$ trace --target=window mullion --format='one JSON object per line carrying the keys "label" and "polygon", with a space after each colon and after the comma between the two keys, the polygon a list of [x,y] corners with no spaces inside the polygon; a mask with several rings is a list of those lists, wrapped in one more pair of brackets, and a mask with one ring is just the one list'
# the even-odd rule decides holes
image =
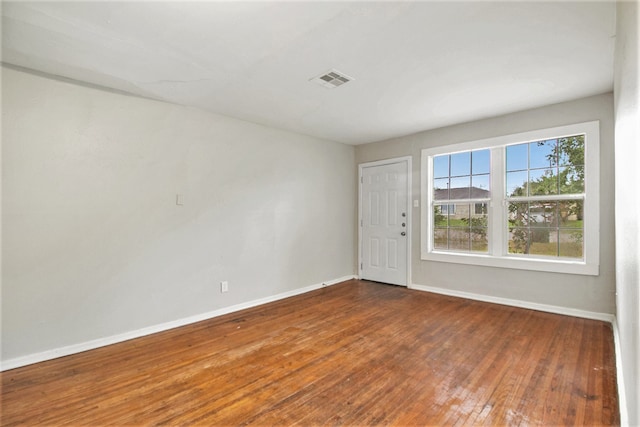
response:
{"label": "window mullion", "polygon": [[544,195],[528,196],[508,197],[504,198],[507,203],[510,202],[515,203],[519,202],[552,201],[577,200],[585,200],[585,193],[575,193],[573,194],[558,194]]}
{"label": "window mullion", "polygon": [[505,190],[505,170],[504,147],[495,147],[491,149],[491,199],[489,211],[489,218],[488,220],[490,232],[489,247],[489,253],[494,256],[501,256],[505,254],[506,237],[505,216],[505,200],[504,196]]}
{"label": "window mullion", "polygon": [[483,203],[487,203],[492,200],[489,198],[479,198],[475,199],[454,199],[434,200],[433,203],[434,206],[442,205],[455,204],[468,204]]}

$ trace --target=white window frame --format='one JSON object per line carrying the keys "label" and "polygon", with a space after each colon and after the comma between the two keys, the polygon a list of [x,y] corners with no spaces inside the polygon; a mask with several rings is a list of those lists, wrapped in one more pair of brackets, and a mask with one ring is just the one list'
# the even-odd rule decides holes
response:
{"label": "white window frame", "polygon": [[[599,121],[587,122],[532,131],[449,145],[423,149],[421,156],[421,259],[425,260],[506,268],[586,275],[599,275],[599,184],[600,178],[599,155]],[[583,255],[583,259],[556,258],[528,255],[509,254],[507,244],[508,237],[506,191],[506,172],[505,146],[558,138],[577,134],[585,134],[585,177]],[[491,199],[488,205],[488,253],[455,252],[434,250],[432,241],[433,227],[433,157],[441,155],[480,149],[491,149]]]}

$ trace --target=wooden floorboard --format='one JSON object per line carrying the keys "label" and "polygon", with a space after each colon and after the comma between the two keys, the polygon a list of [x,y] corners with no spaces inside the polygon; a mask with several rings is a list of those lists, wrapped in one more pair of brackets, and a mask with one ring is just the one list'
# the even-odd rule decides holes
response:
{"label": "wooden floorboard", "polygon": [[1,373],[1,425],[26,425],[328,425],[619,425],[612,329],[608,323],[455,298],[369,282],[353,280],[313,292],[130,341]]}

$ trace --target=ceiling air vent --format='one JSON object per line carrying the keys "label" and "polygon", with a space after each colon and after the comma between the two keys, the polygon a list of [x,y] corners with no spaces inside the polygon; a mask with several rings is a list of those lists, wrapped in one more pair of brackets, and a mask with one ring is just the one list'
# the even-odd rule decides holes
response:
{"label": "ceiling air vent", "polygon": [[319,76],[315,77],[310,80],[330,89],[340,86],[355,79],[346,75],[345,74],[334,69],[333,69]]}

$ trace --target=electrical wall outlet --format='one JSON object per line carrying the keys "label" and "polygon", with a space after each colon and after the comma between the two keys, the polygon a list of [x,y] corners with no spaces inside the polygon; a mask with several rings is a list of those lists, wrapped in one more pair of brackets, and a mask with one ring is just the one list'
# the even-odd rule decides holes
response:
{"label": "electrical wall outlet", "polygon": [[228,281],[221,281],[220,284],[220,289],[221,293],[229,292],[228,291]]}

